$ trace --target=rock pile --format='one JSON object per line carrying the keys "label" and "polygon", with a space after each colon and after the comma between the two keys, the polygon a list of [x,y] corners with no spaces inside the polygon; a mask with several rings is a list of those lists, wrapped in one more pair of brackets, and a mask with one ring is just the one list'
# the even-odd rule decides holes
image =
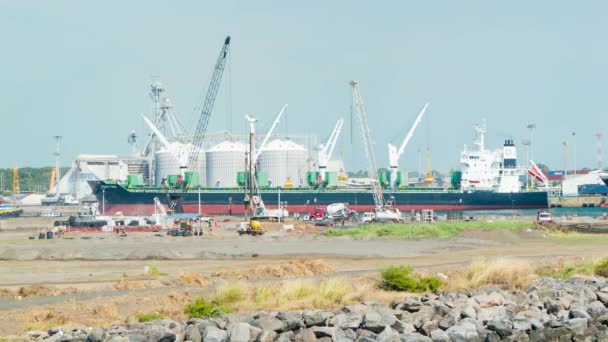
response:
{"label": "rock pile", "polygon": [[71,330],[55,328],[45,333],[29,332],[28,339],[42,341],[88,341],[92,342],[153,341],[198,341],[220,342],[323,341],[447,341],[608,341],[608,282],[603,278],[571,278],[566,280],[540,279],[524,290],[501,290],[496,287],[485,287],[474,291],[410,296],[389,305],[373,302],[347,306],[335,311],[312,310],[281,312],[238,313],[210,319],[192,319],[182,322],[167,320],[114,326],[108,329],[94,328],[83,328]]}

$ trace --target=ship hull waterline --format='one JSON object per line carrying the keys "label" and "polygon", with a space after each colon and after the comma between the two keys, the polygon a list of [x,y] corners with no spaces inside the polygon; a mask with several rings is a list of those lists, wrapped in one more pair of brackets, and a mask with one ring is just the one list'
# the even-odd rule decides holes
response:
{"label": "ship hull waterline", "polygon": [[[168,207],[172,199],[180,198],[184,213],[202,213],[208,215],[216,215],[245,214],[244,192],[236,190],[211,190],[182,192],[157,190],[153,191],[130,190],[119,185],[100,182],[93,187],[95,195],[99,203],[99,210],[109,214],[120,212],[126,215],[149,215],[155,212],[154,197],[158,198],[163,206]],[[475,210],[525,209],[543,209],[548,207],[548,198],[546,192],[499,193],[493,192],[429,192],[399,191],[385,194],[386,198],[394,200],[393,207],[405,211],[423,209],[430,209],[446,211]],[[280,203],[290,212],[306,213],[317,207],[323,207],[333,203],[347,203],[351,209],[360,212],[373,210],[375,206],[372,193],[368,191],[320,191],[288,190],[280,192]],[[278,208],[279,191],[266,191],[261,194],[267,208]]]}

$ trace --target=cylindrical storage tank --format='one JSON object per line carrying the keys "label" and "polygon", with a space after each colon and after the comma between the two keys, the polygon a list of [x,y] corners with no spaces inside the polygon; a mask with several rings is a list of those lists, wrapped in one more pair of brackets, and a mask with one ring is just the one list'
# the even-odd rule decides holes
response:
{"label": "cylindrical storage tank", "polygon": [[[170,175],[181,175],[180,163],[168,149],[163,148],[155,153],[155,185],[160,186],[163,178],[166,178]],[[199,153],[196,166],[194,170],[195,171],[199,172],[201,186],[205,186],[206,164],[206,157],[204,152],[202,149]],[[194,147],[190,144],[186,145],[179,142],[173,142],[171,145],[173,150],[178,151],[192,150]]]}
{"label": "cylindrical storage tank", "polygon": [[245,172],[245,161],[247,148],[245,144],[239,142],[229,141],[224,141],[211,147],[206,153],[207,170],[206,179],[208,187],[237,187],[237,176],[239,172]]}
{"label": "cylindrical storage tank", "polygon": [[289,179],[294,187],[306,186],[308,150],[304,147],[290,140],[283,140],[277,139],[268,143],[264,148],[258,160],[258,170],[268,173],[268,179],[272,182],[271,187],[283,186]]}

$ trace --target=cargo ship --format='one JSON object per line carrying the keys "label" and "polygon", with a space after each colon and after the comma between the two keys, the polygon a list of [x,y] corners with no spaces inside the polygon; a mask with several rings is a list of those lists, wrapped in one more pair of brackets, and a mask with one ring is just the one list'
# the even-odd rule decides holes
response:
{"label": "cargo ship", "polygon": [[[537,190],[528,190],[524,180],[529,170],[517,165],[517,150],[512,140],[505,141],[503,147],[495,150],[486,149],[484,145],[485,122],[475,127],[476,137],[473,148],[469,149],[465,146],[460,157],[461,171],[453,173],[450,187],[420,187],[391,187],[391,171],[380,171],[379,180],[385,188],[384,195],[386,202],[402,211],[424,209],[431,209],[444,211],[514,209],[540,209],[548,207],[547,191]],[[127,215],[139,215],[150,214],[154,212],[156,197],[164,206],[173,207],[178,212],[218,215],[245,214],[248,207],[245,202],[245,187],[201,187],[184,189],[174,185],[174,181],[166,182],[165,186],[155,187],[127,182],[91,181],[90,185],[99,203],[100,210],[108,215],[119,211]],[[267,208],[287,208],[289,212],[308,213],[317,206],[326,206],[333,203],[347,203],[351,209],[361,212],[375,209],[375,204],[371,186],[362,180],[350,179],[331,187],[316,187],[310,182],[305,186],[286,188],[260,187],[259,192]]]}

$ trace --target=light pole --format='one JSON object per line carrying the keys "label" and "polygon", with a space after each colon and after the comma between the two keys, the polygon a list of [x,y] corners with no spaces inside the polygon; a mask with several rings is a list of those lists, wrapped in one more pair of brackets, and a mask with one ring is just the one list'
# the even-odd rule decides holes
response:
{"label": "light pole", "polygon": [[533,150],[533,131],[536,127],[536,125],[535,123],[531,123],[526,126],[528,128],[529,132],[530,151],[530,158],[528,158],[532,160],[534,159]]}
{"label": "light pole", "polygon": [[105,186],[102,186],[102,213],[105,217]]}
{"label": "light pole", "polygon": [[577,164],[576,145],[576,133],[574,132],[572,132],[573,142],[573,154],[574,172],[575,177],[577,174]]}

